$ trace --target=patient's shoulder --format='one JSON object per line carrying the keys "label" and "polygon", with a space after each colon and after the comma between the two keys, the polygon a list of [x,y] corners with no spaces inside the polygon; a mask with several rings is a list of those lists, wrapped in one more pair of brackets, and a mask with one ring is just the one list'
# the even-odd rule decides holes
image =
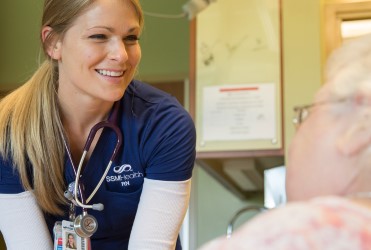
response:
{"label": "patient's shoulder", "polygon": [[212,248],[204,248],[201,250],[221,249],[225,250],[230,249],[320,249],[371,249],[371,214],[369,210],[353,203],[346,199],[334,197],[323,197],[307,202],[302,202],[288,203],[285,207],[276,208],[256,216],[247,222],[234,232],[229,240],[221,238],[210,243],[208,246],[214,245]]}

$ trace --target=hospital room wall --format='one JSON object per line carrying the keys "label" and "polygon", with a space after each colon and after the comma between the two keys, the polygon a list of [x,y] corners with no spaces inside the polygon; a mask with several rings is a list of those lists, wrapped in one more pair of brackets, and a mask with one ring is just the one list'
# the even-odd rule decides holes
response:
{"label": "hospital room wall", "polygon": [[[291,122],[293,113],[292,110],[293,106],[305,103],[311,103],[314,92],[320,87],[321,81],[321,69],[322,65],[321,56],[321,17],[320,19],[321,7],[320,0],[282,0],[283,38],[283,95],[284,137],[287,152],[287,145],[294,133],[294,128]],[[201,169],[197,168],[196,182],[197,228],[197,241],[196,246],[200,246],[205,242],[211,239],[226,233],[226,226],[232,215],[240,208],[247,204],[239,200],[221,187]]]}
{"label": "hospital room wall", "polygon": [[[284,129],[286,145],[290,140],[294,131],[291,124],[292,112],[292,107],[297,104],[310,102],[315,91],[319,88],[321,80],[320,10],[320,0],[282,0],[283,20],[283,42],[284,62],[283,66],[284,80]],[[3,0],[0,12],[0,20],[3,25],[2,36],[7,39],[0,39],[0,90],[6,90],[16,87],[28,77],[37,66],[37,58],[39,54],[38,35],[39,18],[41,11],[42,0],[25,1]],[[189,30],[187,19],[175,20],[158,20],[146,16],[146,32],[141,41],[143,48],[143,60],[139,73],[143,80],[168,81],[183,79],[188,76]],[[190,233],[198,239],[193,244],[197,246],[210,239],[225,233],[226,224],[231,215],[242,206],[247,204],[234,196],[200,168],[196,166],[194,174],[193,206],[195,213],[195,230]],[[171,13],[178,13],[180,5],[187,1],[161,0],[142,0],[143,6],[149,11]],[[0,250],[6,247],[0,245]]]}
{"label": "hospital room wall", "polygon": [[[0,39],[0,90],[5,90],[12,89],[24,82],[35,70],[42,55],[39,48],[39,25],[41,17],[43,0],[32,0],[28,1],[12,0],[2,0],[2,6],[0,9],[0,21],[2,25],[2,39]],[[172,19],[157,18],[149,16],[145,16],[145,29],[141,37],[142,53],[142,59],[138,73],[138,77],[144,80],[157,81],[170,81],[183,80],[188,76],[189,60],[189,23],[186,18]],[[174,1],[168,0],[141,0],[142,7],[147,12],[175,14],[183,13],[181,7],[187,0],[178,0]]]}
{"label": "hospital room wall", "polygon": [[42,1],[40,0],[23,1],[17,0],[1,0],[0,17],[1,28],[0,51],[1,58],[0,61],[0,90],[3,91],[13,89],[28,78],[36,68],[38,64],[39,52],[39,25],[42,6]]}
{"label": "hospital room wall", "polygon": [[312,103],[314,93],[319,89],[322,79],[322,69],[323,63],[322,58],[321,17],[323,0],[282,0],[283,28],[283,95],[284,137],[286,156],[288,151],[290,142],[295,130],[294,126],[292,125],[293,107],[297,105]]}

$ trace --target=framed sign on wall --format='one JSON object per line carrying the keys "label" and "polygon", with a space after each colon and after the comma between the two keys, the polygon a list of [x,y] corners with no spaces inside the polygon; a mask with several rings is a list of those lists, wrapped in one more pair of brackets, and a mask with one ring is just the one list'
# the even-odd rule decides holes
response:
{"label": "framed sign on wall", "polygon": [[208,156],[213,154],[224,155],[248,154],[252,152],[269,150],[270,154],[281,154],[283,146],[282,135],[282,61],[280,0],[217,0],[197,16],[192,29],[194,41],[191,50],[193,54],[193,76],[195,96],[194,116],[198,135],[197,146],[198,157]]}

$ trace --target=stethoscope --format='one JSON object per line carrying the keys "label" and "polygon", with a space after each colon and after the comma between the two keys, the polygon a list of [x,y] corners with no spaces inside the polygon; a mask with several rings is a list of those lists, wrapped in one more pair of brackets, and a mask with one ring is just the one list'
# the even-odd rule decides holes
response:
{"label": "stethoscope", "polygon": [[[76,234],[83,238],[89,238],[97,231],[98,225],[97,221],[95,217],[87,213],[87,209],[91,209],[101,211],[105,208],[102,203],[87,205],[96,193],[103,182],[122,144],[122,133],[117,125],[119,108],[119,102],[115,102],[112,113],[108,119],[100,122],[93,126],[89,134],[86,142],[83,151],[78,167],[76,168],[72,159],[71,153],[63,136],[63,138],[65,147],[75,175],[75,181],[70,184],[64,195],[67,199],[71,201],[70,208],[70,213],[69,215],[70,219],[73,223]],[[111,128],[115,133],[117,137],[117,142],[106,168],[100,180],[88,198],[85,201],[84,187],[80,180],[80,176],[84,169],[83,164],[92,142],[98,130],[107,127]],[[75,218],[75,206],[79,206],[83,209],[82,213]],[[81,202],[79,197],[79,196],[81,197]]]}

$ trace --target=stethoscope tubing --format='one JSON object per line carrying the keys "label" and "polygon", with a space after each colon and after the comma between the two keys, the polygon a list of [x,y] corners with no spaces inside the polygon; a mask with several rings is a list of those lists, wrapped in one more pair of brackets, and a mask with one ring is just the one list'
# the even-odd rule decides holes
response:
{"label": "stethoscope tubing", "polygon": [[[122,134],[118,126],[117,127],[119,103],[118,101],[114,103],[113,111],[109,119],[98,123],[92,127],[84,147],[77,170],[72,160],[72,156],[65,140],[64,139],[64,144],[68,155],[71,162],[72,167],[75,174],[74,193],[74,199],[77,205],[83,208],[83,212],[86,212],[86,208],[93,208],[94,205],[88,205],[88,204],[94,196],[103,182],[108,173],[109,170],[122,144]],[[87,154],[93,141],[97,131],[106,127],[111,128],[115,133],[117,137],[117,141],[108,164],[100,180],[88,198],[85,201],[84,189],[80,179],[81,174],[84,170],[84,162]],[[80,193],[81,201],[79,200],[78,193]]]}

